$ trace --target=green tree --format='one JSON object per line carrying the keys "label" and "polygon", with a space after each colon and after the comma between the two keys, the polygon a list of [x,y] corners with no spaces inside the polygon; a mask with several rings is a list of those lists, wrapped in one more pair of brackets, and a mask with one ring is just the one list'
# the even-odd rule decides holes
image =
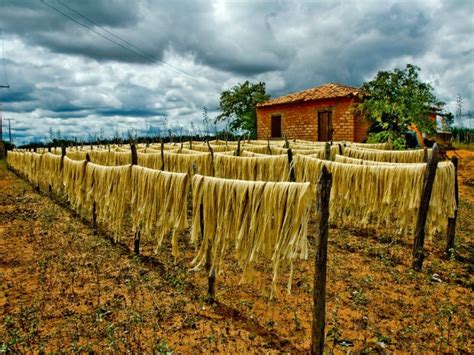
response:
{"label": "green tree", "polygon": [[369,140],[373,142],[385,140],[390,137],[394,143],[395,147],[404,147],[403,135],[411,124],[415,124],[419,131],[429,134],[436,133],[436,123],[429,118],[430,111],[434,108],[442,109],[444,102],[438,100],[433,93],[433,87],[428,83],[424,83],[419,80],[418,74],[420,68],[408,63],[404,70],[396,69],[392,71],[379,71],[374,79],[363,84],[361,88],[361,102],[358,106],[358,110],[372,123],[369,132]]}
{"label": "green tree", "polygon": [[444,117],[445,129],[451,129],[455,119],[453,114],[450,112],[446,112],[445,116]]}
{"label": "green tree", "polygon": [[245,83],[239,84],[228,90],[222,92],[220,98],[220,108],[222,113],[216,117],[216,121],[230,120],[229,128],[232,130],[243,130],[247,131],[254,136],[256,135],[256,105],[261,102],[268,100],[271,97],[265,93],[265,82],[260,82],[257,84],[253,84],[248,81],[243,82]]}

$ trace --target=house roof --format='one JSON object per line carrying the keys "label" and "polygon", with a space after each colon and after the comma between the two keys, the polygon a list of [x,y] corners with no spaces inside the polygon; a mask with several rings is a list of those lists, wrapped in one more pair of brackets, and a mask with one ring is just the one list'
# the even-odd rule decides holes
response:
{"label": "house roof", "polygon": [[356,96],[359,92],[358,88],[348,86],[335,83],[322,84],[323,85],[298,92],[289,94],[281,97],[276,98],[257,104],[257,107],[262,107],[285,104],[291,103],[304,102],[326,99],[330,99],[334,98]]}

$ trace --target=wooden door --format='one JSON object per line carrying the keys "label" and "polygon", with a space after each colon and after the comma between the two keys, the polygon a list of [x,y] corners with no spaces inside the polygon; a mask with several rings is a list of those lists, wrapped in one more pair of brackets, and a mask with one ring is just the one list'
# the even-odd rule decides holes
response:
{"label": "wooden door", "polygon": [[271,137],[274,138],[281,138],[281,115],[276,115],[271,117]]}
{"label": "wooden door", "polygon": [[320,111],[322,112],[318,112],[318,141],[331,141],[332,139],[332,134],[333,130],[332,123],[332,112],[330,111]]}

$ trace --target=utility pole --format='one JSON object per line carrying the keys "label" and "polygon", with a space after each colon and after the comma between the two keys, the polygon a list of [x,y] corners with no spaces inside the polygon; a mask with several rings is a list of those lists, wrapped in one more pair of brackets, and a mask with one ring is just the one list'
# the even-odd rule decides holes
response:
{"label": "utility pole", "polygon": [[3,140],[3,127],[2,112],[1,108],[2,104],[0,104],[0,142],[4,141]]}
{"label": "utility pole", "polygon": [[3,59],[3,63],[5,79],[5,85],[0,85],[0,89],[1,88],[9,89],[10,87],[8,84],[8,80],[7,76],[6,65],[5,54],[3,44],[3,39],[4,35],[3,33],[3,29],[1,29],[1,36]]}
{"label": "utility pole", "polygon": [[11,129],[11,121],[15,121],[15,119],[11,118],[5,118],[5,121],[6,119],[9,123],[8,128],[9,126],[9,140],[10,144],[13,144],[12,140]]}

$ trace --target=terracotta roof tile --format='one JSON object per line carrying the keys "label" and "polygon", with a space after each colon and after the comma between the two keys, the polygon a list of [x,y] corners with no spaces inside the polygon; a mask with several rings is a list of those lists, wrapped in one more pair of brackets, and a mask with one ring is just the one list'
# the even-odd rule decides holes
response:
{"label": "terracotta roof tile", "polygon": [[360,90],[357,88],[348,86],[334,83],[329,83],[323,85],[302,91],[290,94],[280,97],[268,100],[257,105],[257,107],[261,107],[277,105],[291,103],[313,101],[317,100],[351,96],[356,96]]}

